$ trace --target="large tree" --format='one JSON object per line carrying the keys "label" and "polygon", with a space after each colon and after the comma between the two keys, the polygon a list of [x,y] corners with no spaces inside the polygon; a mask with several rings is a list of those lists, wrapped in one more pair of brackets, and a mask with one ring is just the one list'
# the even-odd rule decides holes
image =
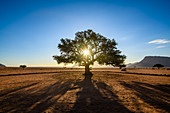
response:
{"label": "large tree", "polygon": [[61,39],[61,43],[59,44],[58,45],[58,49],[60,50],[61,54],[56,56],[53,56],[56,61],[60,64],[61,63],[77,63],[80,65],[86,66],[85,67],[85,73],[86,77],[90,76],[90,71],[89,66],[94,64],[94,62],[99,62],[97,63],[102,64],[116,66],[122,65],[126,57],[125,55],[120,55],[121,53],[121,51],[117,50],[116,46],[117,44],[114,39],[110,40],[103,36],[98,33],[96,33],[91,30],[87,30],[87,31],[76,32],[75,37],[73,40],[69,39]]}

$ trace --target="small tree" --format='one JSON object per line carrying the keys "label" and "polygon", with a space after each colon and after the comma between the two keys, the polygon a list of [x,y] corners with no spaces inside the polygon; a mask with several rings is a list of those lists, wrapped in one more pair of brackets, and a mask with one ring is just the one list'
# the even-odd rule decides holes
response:
{"label": "small tree", "polygon": [[28,66],[25,65],[20,65],[21,68],[24,69]]}
{"label": "small tree", "polygon": [[60,50],[61,54],[56,56],[53,56],[55,60],[59,63],[73,63],[73,62],[77,63],[81,66],[85,66],[85,74],[86,78],[92,76],[88,76],[91,75],[91,74],[89,66],[94,64],[94,62],[98,62],[99,64],[103,64],[115,66],[118,66],[123,63],[126,57],[125,55],[120,55],[121,51],[117,50],[116,46],[117,44],[114,39],[111,40],[99,34],[92,31],[92,30],[88,30],[86,31],[78,32],[75,34],[75,38],[72,40],[66,38],[66,39],[61,38],[61,42],[62,43],[58,44],[58,49]]}
{"label": "small tree", "polygon": [[120,63],[119,68],[122,69],[122,67],[126,67],[126,65],[125,64],[121,64]]}
{"label": "small tree", "polygon": [[157,67],[159,69],[165,66],[161,64],[156,64],[152,67]]}

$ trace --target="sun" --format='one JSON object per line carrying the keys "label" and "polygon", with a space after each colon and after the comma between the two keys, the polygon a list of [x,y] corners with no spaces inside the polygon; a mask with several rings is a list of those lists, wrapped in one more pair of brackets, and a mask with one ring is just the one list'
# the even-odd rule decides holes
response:
{"label": "sun", "polygon": [[83,53],[85,55],[89,55],[89,51],[88,50],[84,50]]}

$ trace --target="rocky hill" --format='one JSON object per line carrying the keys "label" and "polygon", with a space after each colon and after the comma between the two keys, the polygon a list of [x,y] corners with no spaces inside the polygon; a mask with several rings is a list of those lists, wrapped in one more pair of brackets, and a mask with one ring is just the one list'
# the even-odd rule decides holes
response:
{"label": "rocky hill", "polygon": [[7,67],[5,65],[1,64],[0,63],[0,67]]}
{"label": "rocky hill", "polygon": [[156,56],[146,56],[144,59],[139,62],[134,63],[132,64],[128,64],[127,67],[151,67],[156,64],[161,64],[165,66],[163,67],[170,67],[170,57]]}

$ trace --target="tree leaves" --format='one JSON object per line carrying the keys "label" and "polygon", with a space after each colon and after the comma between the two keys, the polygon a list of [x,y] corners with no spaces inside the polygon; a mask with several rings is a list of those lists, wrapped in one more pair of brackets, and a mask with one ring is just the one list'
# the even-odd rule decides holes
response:
{"label": "tree leaves", "polygon": [[[106,38],[98,33],[97,34],[91,30],[89,30],[85,31],[77,32],[75,35],[75,39],[71,40],[66,38],[66,39],[61,38],[61,42],[62,43],[58,44],[58,49],[60,50],[61,54],[60,56],[53,56],[55,60],[57,60],[58,63],[71,63],[75,62],[83,65],[85,64],[92,65],[96,60],[99,64],[114,65],[119,65],[123,63],[126,57],[125,55],[120,55],[121,51],[117,50],[116,46],[117,44],[115,40],[113,39],[111,40]],[[85,49],[89,50],[90,54],[89,55],[85,57],[83,54],[83,52]]]}

